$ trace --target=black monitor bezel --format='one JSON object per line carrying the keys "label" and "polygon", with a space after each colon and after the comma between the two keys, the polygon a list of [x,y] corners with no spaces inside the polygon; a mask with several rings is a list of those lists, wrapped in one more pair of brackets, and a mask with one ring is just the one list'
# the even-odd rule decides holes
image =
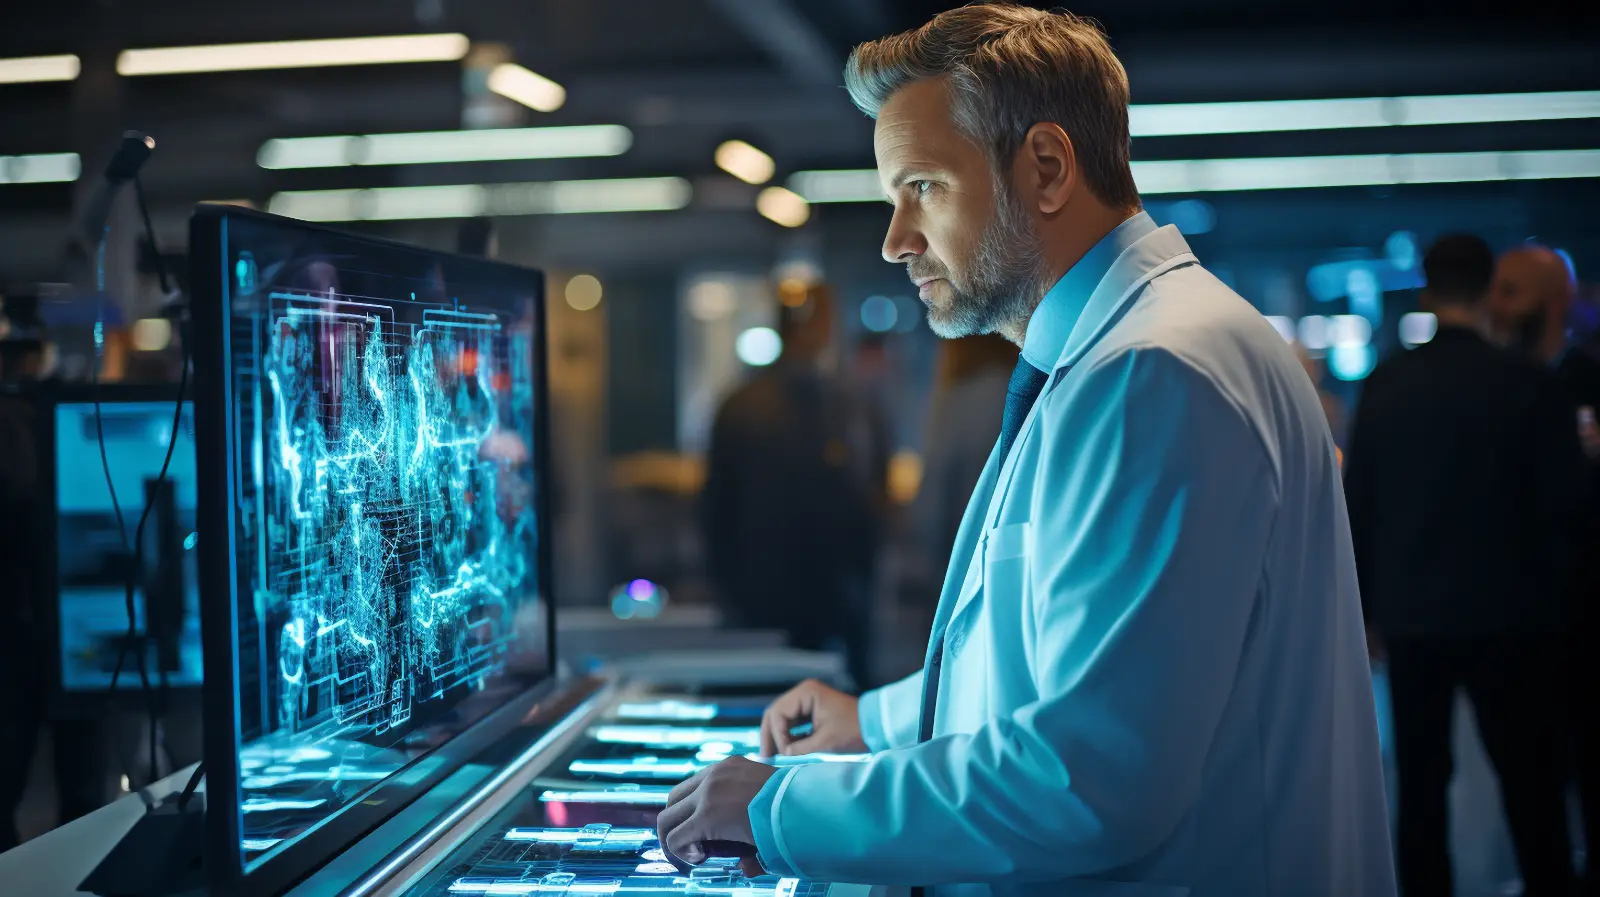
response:
{"label": "black monitor bezel", "polygon": [[[282,892],[361,839],[488,746],[521,724],[540,699],[556,687],[555,603],[551,565],[548,349],[545,283],[542,272],[495,261],[427,249],[232,206],[199,205],[190,220],[190,306],[194,393],[199,581],[205,670],[203,693],[206,775],[206,874],[213,892],[252,897]],[[426,774],[416,775],[416,762],[378,785],[366,798],[341,810],[314,831],[246,870],[241,844],[236,590],[234,541],[232,389],[228,303],[229,266],[225,251],[229,220],[246,220],[368,245],[389,252],[423,253],[467,277],[526,278],[533,301],[536,330],[532,355],[535,398],[533,464],[541,488],[536,489],[538,591],[544,597],[547,653],[545,679],[418,760],[433,764]]]}
{"label": "black monitor bezel", "polygon": [[[99,403],[103,406],[136,403],[176,403],[179,397],[178,383],[134,383],[118,382],[100,384],[55,382],[36,383],[24,394],[35,414],[38,481],[41,487],[40,522],[46,533],[40,541],[40,577],[36,600],[39,634],[47,646],[47,655],[51,660],[45,678],[46,706],[53,717],[73,717],[104,712],[111,697],[108,688],[73,690],[66,688],[63,666],[60,578],[60,472],[57,456],[57,409],[59,405]],[[137,672],[128,669],[117,695],[137,694]],[[197,690],[194,685],[171,685],[170,692]],[[100,477],[104,474],[98,465],[84,475]],[[192,395],[184,394],[183,401],[192,405]],[[129,507],[127,497],[119,496],[119,502]]]}

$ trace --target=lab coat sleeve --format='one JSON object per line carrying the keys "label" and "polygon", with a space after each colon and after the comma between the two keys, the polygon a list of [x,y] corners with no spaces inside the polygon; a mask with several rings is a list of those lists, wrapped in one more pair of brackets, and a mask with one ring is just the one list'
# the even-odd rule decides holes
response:
{"label": "lab coat sleeve", "polygon": [[1046,395],[1025,576],[1034,624],[1032,670],[1016,671],[1023,656],[995,657],[992,675],[1031,675],[1039,698],[972,731],[884,752],[861,764],[822,764],[797,769],[787,777],[770,810],[782,866],[808,878],[876,884],[1043,881],[1102,873],[1145,857],[1174,833],[1197,799],[1204,761],[1231,689],[1258,594],[1277,496],[1276,481],[1263,446],[1236,406],[1205,376],[1161,349],[1127,350],[1089,369],[1068,398]]}
{"label": "lab coat sleeve", "polygon": [[923,674],[918,672],[889,685],[864,693],[858,704],[858,721],[863,739],[869,751],[874,752],[915,744],[919,722]]}

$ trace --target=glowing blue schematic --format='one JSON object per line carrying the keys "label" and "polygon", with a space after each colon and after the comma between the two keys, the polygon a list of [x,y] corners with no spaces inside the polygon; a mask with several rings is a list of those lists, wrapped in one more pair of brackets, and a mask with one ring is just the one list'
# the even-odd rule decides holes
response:
{"label": "glowing blue schematic", "polygon": [[311,252],[280,258],[266,239],[234,257],[230,312],[232,423],[236,435],[234,518],[241,758],[239,783],[246,838],[261,851],[300,836],[400,771],[420,754],[495,707],[488,695],[517,695],[523,687],[508,677],[547,675],[547,617],[540,596],[537,454],[537,279],[486,281],[483,296],[442,296],[444,271],[422,256]]}

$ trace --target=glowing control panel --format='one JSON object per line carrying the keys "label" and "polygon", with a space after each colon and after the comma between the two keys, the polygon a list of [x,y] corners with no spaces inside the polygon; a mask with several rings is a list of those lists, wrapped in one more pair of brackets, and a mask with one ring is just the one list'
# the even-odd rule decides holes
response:
{"label": "glowing control panel", "polygon": [[666,786],[638,785],[630,783],[613,787],[590,790],[547,790],[541,793],[539,801],[582,804],[626,804],[646,806],[664,806],[672,788]]}
{"label": "glowing control panel", "polygon": [[627,725],[605,725],[591,730],[590,736],[602,743],[626,744],[657,748],[696,747],[706,743],[725,743],[755,749],[760,747],[760,731],[758,727],[686,727]]}
{"label": "glowing control panel", "polygon": [[[665,759],[651,755],[640,755],[629,759],[587,760],[583,759],[573,760],[567,767],[572,774],[622,778],[634,777],[661,780],[679,780],[695,774],[704,768],[734,755],[731,744],[704,744],[692,760]],[[764,757],[754,753],[744,753],[746,759],[782,768],[823,763],[856,763],[869,761],[871,754],[840,754],[818,753],[795,756],[780,756]]]}
{"label": "glowing control panel", "polygon": [[680,721],[708,721],[717,717],[719,712],[717,704],[687,702],[669,699],[646,703],[625,703],[618,706],[616,713],[618,719],[629,720],[671,722]]}
{"label": "glowing control panel", "polygon": [[656,833],[653,829],[633,828],[615,828],[606,824],[597,824],[578,829],[534,828],[512,828],[502,836],[509,841],[531,841],[571,845],[576,849],[623,848],[644,849],[643,844],[656,841]]}
{"label": "glowing control panel", "polygon": [[569,765],[569,771],[575,774],[601,776],[618,778],[637,777],[662,780],[681,780],[697,773],[708,764],[694,760],[665,760],[652,756],[638,756],[628,760],[574,760]]}

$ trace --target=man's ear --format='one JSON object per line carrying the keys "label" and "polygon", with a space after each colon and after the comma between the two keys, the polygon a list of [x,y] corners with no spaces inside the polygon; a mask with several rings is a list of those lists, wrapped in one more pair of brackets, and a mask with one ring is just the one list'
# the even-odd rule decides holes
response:
{"label": "man's ear", "polygon": [[1058,213],[1067,206],[1077,186],[1079,175],[1074,148],[1071,139],[1059,125],[1051,122],[1040,122],[1032,126],[1025,136],[1014,169],[1025,182],[1013,185],[1020,189],[1017,195],[1030,198],[1041,215],[1048,216]]}

